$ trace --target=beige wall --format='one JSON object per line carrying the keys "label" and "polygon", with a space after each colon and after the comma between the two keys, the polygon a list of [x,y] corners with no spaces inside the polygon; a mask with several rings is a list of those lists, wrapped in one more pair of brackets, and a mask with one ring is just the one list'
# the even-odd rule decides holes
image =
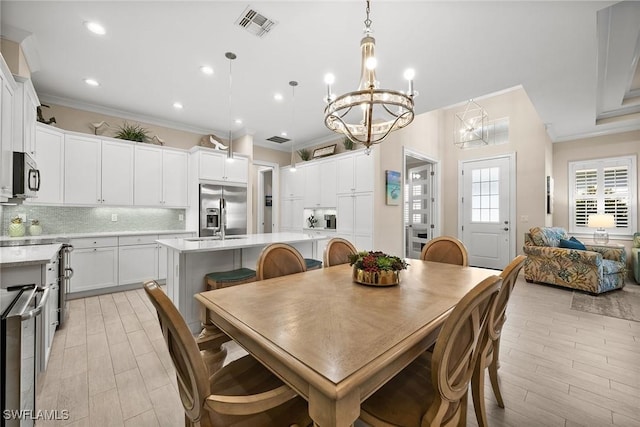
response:
{"label": "beige wall", "polygon": [[[532,226],[548,224],[545,203],[545,177],[549,174],[551,162],[551,142],[542,123],[524,90],[516,89],[497,96],[479,101],[489,114],[490,119],[509,117],[509,142],[505,144],[465,150],[458,149],[453,143],[453,118],[458,109],[442,110],[419,115],[410,126],[389,136],[387,140],[377,147],[376,189],[374,203],[375,232],[374,239],[376,249],[399,254],[403,253],[402,242],[403,229],[402,206],[386,206],[383,193],[385,170],[402,170],[402,146],[407,147],[439,162],[440,180],[440,221],[442,234],[458,236],[458,161],[491,157],[508,153],[516,153],[516,251],[521,254],[524,233]],[[519,221],[523,215],[528,217],[528,222]]]}
{"label": "beige wall", "polygon": [[0,39],[0,50],[4,59],[12,74],[27,78],[31,78],[31,73],[22,50],[18,43],[4,39]]}
{"label": "beige wall", "polygon": [[[553,145],[553,174],[555,182],[553,225],[569,229],[569,212],[568,165],[570,161],[584,160],[631,155],[639,156],[640,148],[640,131],[629,132],[582,139],[566,142],[557,143]],[[628,252],[631,246],[631,240],[616,240],[615,243],[624,244]],[[640,201],[640,191],[636,198]]]}

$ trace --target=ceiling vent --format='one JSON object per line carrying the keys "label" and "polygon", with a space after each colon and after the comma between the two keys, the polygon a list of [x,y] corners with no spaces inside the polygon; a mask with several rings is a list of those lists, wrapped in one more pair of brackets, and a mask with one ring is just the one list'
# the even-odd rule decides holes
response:
{"label": "ceiling vent", "polygon": [[245,29],[249,32],[259,37],[263,37],[278,23],[264,16],[257,11],[248,6],[236,21],[235,24]]}
{"label": "ceiling vent", "polygon": [[269,138],[267,138],[267,142],[268,141],[274,142],[280,144],[290,141],[290,139],[278,136],[273,136]]}

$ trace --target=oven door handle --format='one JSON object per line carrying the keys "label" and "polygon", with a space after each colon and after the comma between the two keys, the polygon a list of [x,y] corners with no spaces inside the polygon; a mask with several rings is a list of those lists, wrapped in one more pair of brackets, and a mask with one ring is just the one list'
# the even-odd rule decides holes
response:
{"label": "oven door handle", "polygon": [[24,321],[32,318],[38,315],[42,312],[43,308],[47,301],[49,296],[50,288],[48,287],[44,289],[44,290],[42,298],[40,301],[39,305],[35,308],[21,315],[22,322],[23,321]]}

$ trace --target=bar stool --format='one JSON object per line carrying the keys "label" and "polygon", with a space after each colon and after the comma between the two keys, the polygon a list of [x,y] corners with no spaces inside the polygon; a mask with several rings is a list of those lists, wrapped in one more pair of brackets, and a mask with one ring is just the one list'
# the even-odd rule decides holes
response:
{"label": "bar stool", "polygon": [[306,266],[307,271],[311,270],[320,269],[322,266],[322,261],[314,259],[308,258],[304,258],[304,259]]}
{"label": "bar stool", "polygon": [[253,282],[257,280],[256,271],[248,268],[241,268],[233,270],[213,272],[206,274],[205,279],[208,290],[214,290],[247,283]]}

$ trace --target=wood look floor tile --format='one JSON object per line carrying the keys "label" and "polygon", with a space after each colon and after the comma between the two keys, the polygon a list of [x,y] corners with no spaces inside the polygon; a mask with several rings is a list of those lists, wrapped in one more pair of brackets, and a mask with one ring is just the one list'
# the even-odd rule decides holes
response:
{"label": "wood look floor tile", "polygon": [[[566,427],[611,425],[640,427],[637,410],[640,406],[640,323],[571,310],[573,291],[523,282],[522,275],[517,283],[507,310],[507,322],[503,328],[499,376],[506,408],[498,408],[487,377],[485,398],[489,426],[537,427],[541,426]],[[36,427],[61,426],[92,426],[96,425],[177,427],[185,424],[173,366],[158,324],[156,312],[143,289],[134,290],[71,301],[68,324],[56,332],[47,371],[44,376],[36,403],[38,408],[70,410],[70,420],[53,422],[37,421]],[[245,351],[234,342],[226,342],[227,362],[246,355]],[[477,427],[471,399],[468,414],[468,426]],[[358,420],[355,427],[367,427]]]}

